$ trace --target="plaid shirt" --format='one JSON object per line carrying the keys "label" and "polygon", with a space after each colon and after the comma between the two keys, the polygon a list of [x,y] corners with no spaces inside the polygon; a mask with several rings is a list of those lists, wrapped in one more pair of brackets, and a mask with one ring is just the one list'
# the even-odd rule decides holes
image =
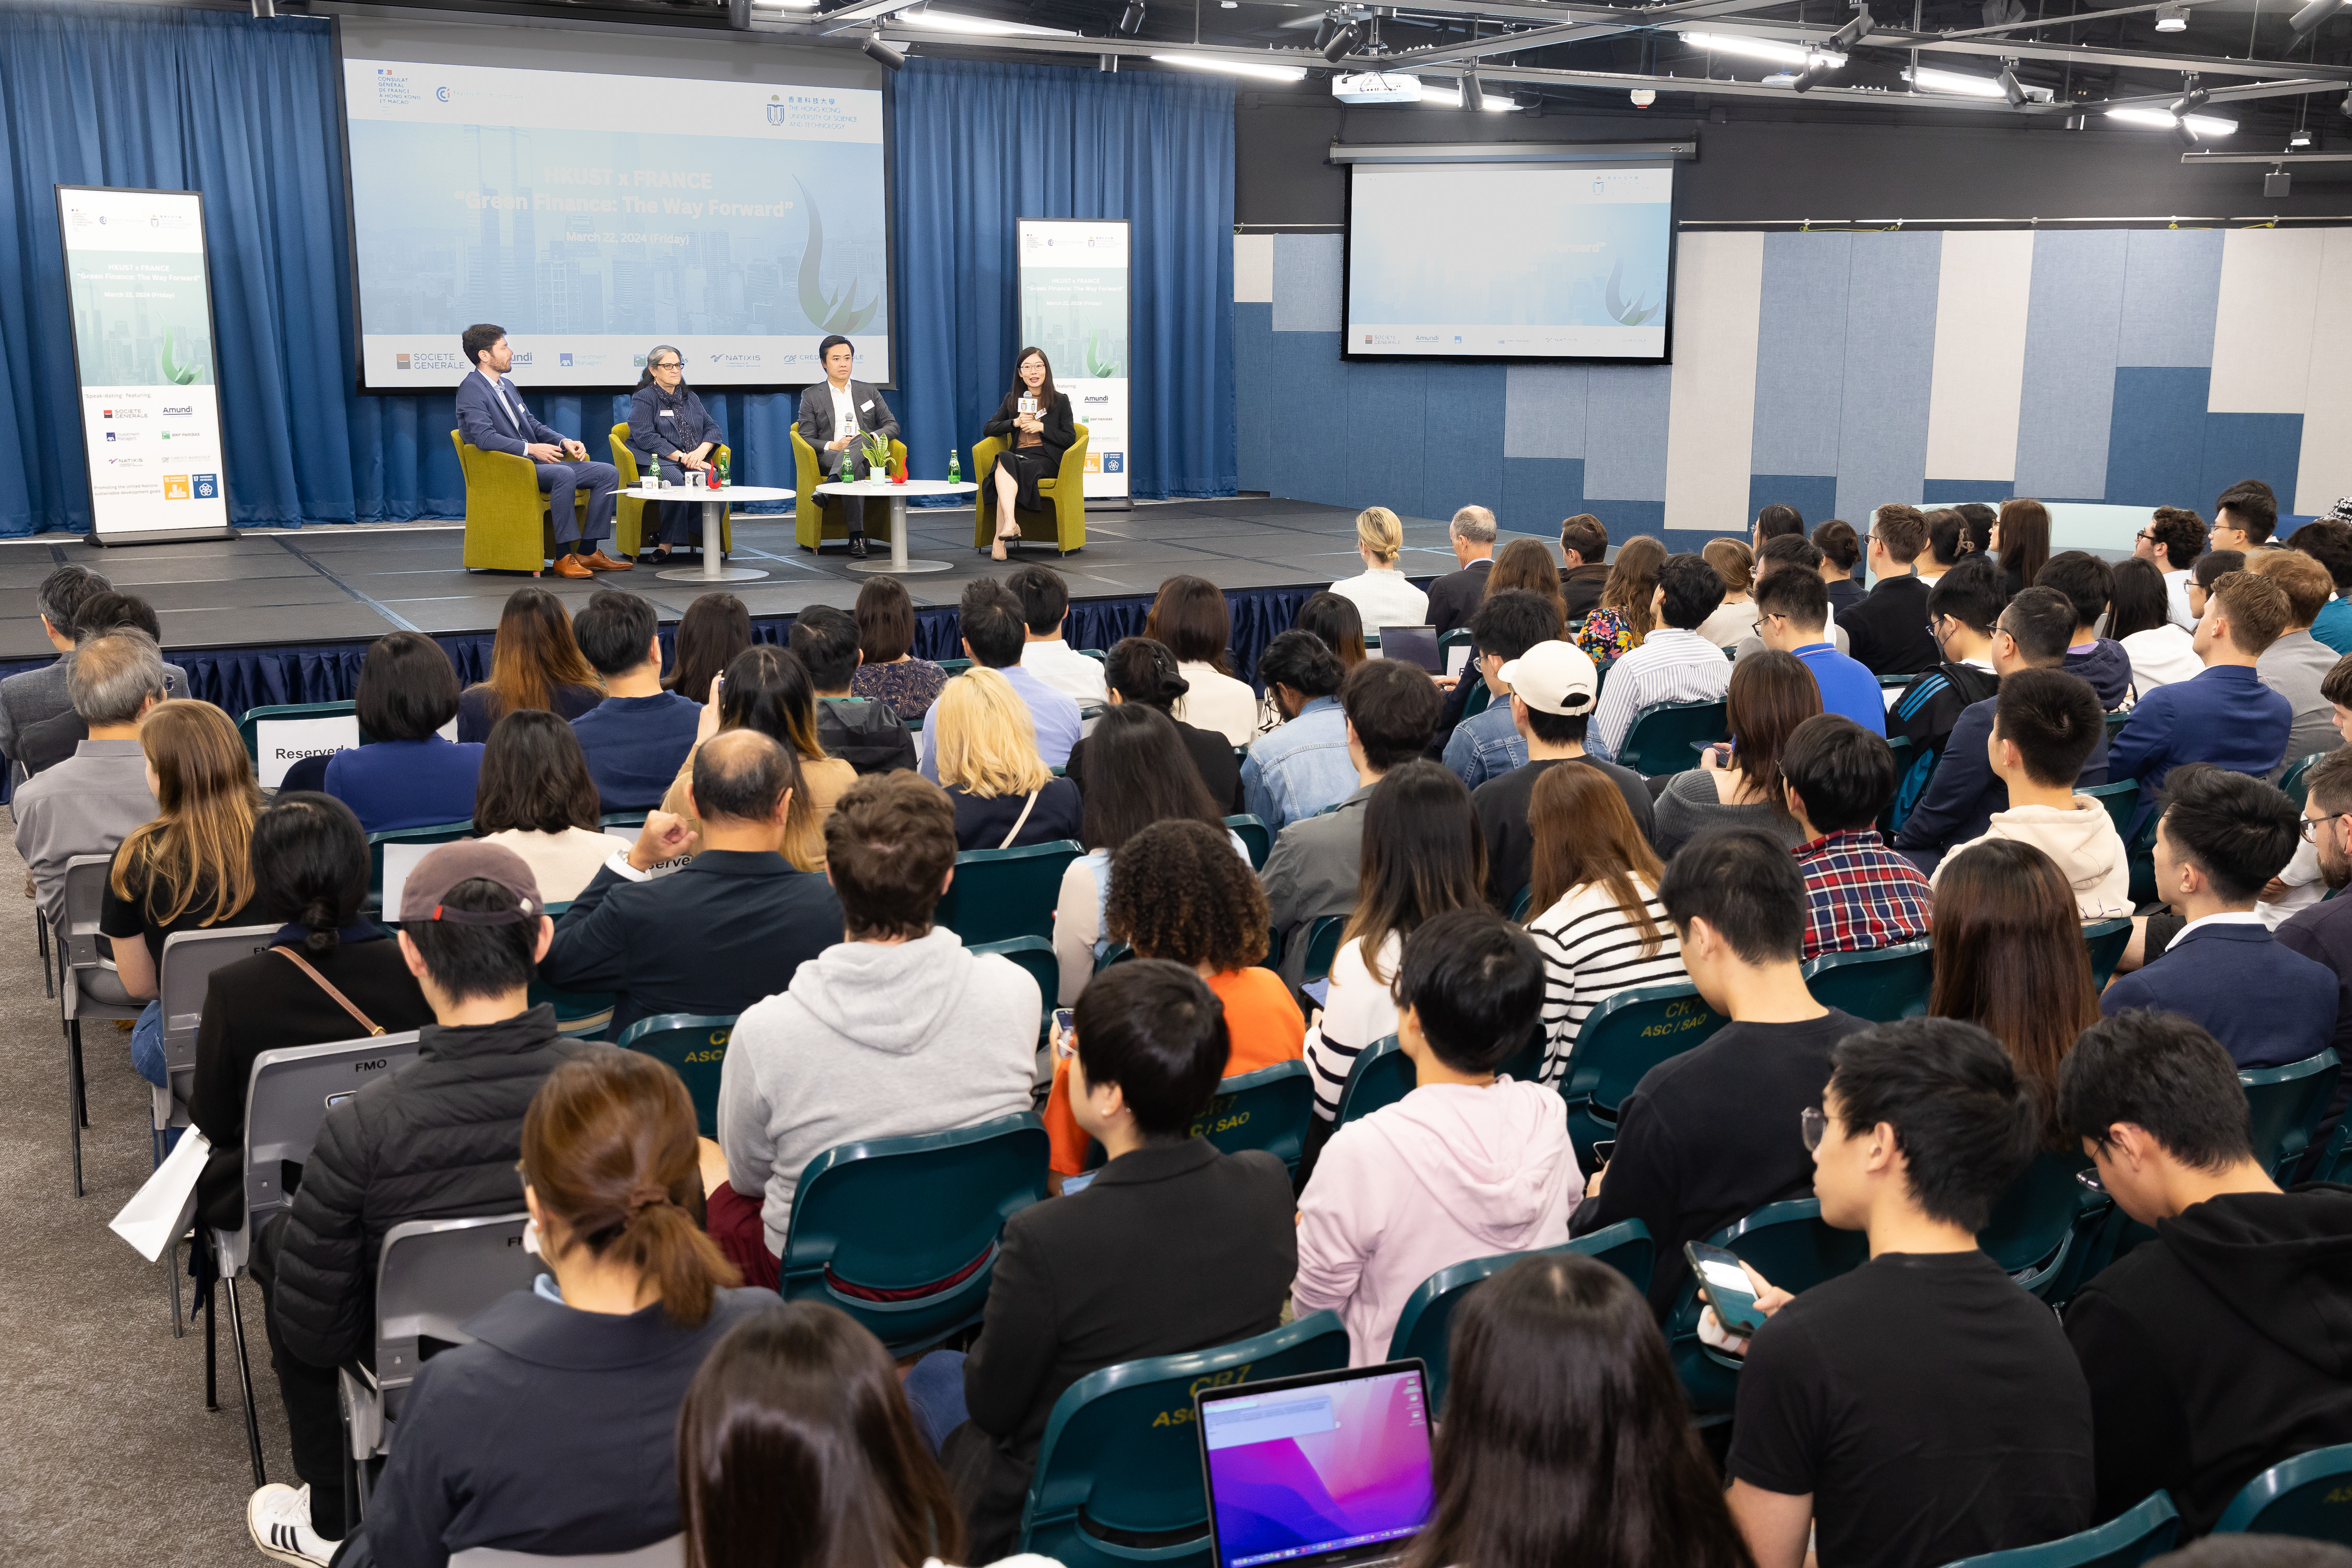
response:
{"label": "plaid shirt", "polygon": [[1802,956],[1809,960],[1827,952],[1859,951],[1898,945],[1927,935],[1933,895],[1927,879],[1904,857],[1885,847],[1873,827],[1833,832],[1797,847],[1794,851],[1806,886],[1808,913]]}

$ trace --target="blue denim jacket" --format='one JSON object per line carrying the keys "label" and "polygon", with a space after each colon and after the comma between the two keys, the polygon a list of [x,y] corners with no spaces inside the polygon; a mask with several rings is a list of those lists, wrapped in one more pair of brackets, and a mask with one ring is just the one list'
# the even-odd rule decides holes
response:
{"label": "blue denim jacket", "polygon": [[1345,717],[1336,696],[1310,699],[1293,720],[1255,742],[1241,769],[1246,808],[1276,834],[1292,822],[1311,816],[1353,794],[1361,780],[1348,751]]}
{"label": "blue denim jacket", "polygon": [[1474,792],[1481,784],[1522,766],[1529,760],[1526,742],[1514,724],[1507,697],[1457,724],[1444,749],[1442,761]]}

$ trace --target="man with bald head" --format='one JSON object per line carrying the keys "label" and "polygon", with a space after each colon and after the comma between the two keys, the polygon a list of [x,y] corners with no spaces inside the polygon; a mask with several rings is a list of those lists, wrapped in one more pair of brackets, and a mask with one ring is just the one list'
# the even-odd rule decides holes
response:
{"label": "man with bald head", "polygon": [[558,922],[552,945],[540,967],[541,979],[561,989],[618,994],[608,1038],[644,1017],[676,1013],[730,1016],[787,987],[798,965],[843,938],[843,909],[824,875],[796,870],[782,853],[788,822],[803,791],[793,754],[760,731],[739,728],[703,742],[693,756],[690,792],[698,834],[682,818],[656,809],[633,844],[620,846]]}

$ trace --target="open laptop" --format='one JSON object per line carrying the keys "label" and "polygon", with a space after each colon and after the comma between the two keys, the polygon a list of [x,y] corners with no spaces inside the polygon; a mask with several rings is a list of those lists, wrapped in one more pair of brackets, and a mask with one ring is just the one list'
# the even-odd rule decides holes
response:
{"label": "open laptop", "polygon": [[1383,626],[1378,629],[1381,656],[1415,664],[1433,675],[1440,673],[1444,667],[1439,656],[1437,630],[1432,626],[1423,625],[1412,626]]}
{"label": "open laptop", "polygon": [[1306,1568],[1370,1568],[1400,1561],[1407,1542],[1430,1521],[1434,1504],[1428,1405],[1421,1361],[1407,1361],[1200,1390],[1194,1397],[1216,1568],[1248,1568],[1276,1563]]}

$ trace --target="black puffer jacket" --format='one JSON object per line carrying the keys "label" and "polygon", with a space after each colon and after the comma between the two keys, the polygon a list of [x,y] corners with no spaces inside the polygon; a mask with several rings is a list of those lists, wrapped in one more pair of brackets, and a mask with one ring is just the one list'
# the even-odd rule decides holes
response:
{"label": "black puffer jacket", "polygon": [[914,737],[891,704],[876,700],[828,698],[817,701],[817,739],[826,754],[848,761],[858,774],[866,775],[902,769],[913,770],[919,764]]}
{"label": "black puffer jacket", "polygon": [[386,1233],[404,1221],[517,1213],[524,1205],[519,1171],[520,1122],[540,1083],[563,1060],[611,1047],[562,1039],[552,1005],[543,1005],[513,1018],[481,1026],[422,1029],[418,1059],[328,1111],[278,1244],[273,1303],[285,1345],[300,1359],[318,1367],[338,1366],[372,1352],[375,1267]]}

